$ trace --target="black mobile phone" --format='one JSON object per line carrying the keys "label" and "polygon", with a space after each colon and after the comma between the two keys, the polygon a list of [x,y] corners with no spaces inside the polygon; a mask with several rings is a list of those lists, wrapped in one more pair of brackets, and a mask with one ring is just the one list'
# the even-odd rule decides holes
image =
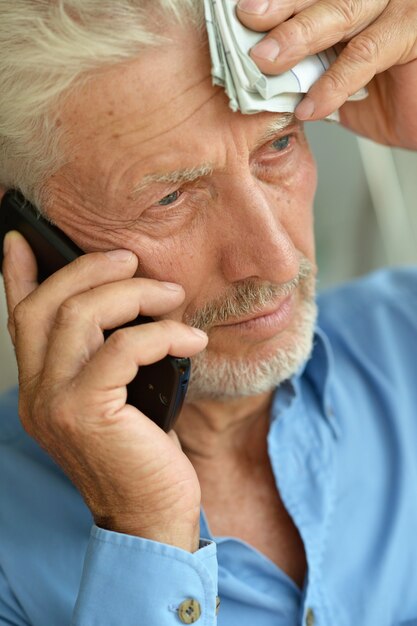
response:
{"label": "black mobile phone", "polygon": [[[38,281],[40,282],[84,253],[60,230],[38,214],[34,207],[18,191],[10,190],[4,195],[0,207],[0,270],[3,262],[3,241],[7,231],[16,230],[23,235],[30,245],[37,259],[38,265]],[[154,364],[140,367],[136,377],[127,387],[127,402],[140,410],[166,432],[172,429],[183,405],[189,380],[191,364],[189,358],[176,358],[169,355]],[[125,324],[121,328],[154,321],[151,317],[139,316],[134,320]],[[106,338],[117,329],[104,332]]]}

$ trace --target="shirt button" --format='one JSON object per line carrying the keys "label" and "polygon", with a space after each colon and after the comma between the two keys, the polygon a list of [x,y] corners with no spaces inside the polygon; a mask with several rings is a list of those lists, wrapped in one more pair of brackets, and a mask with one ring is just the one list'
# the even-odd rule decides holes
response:
{"label": "shirt button", "polygon": [[198,601],[194,599],[188,599],[183,601],[179,607],[178,612],[179,618],[183,624],[191,624],[196,622],[200,618],[201,614],[201,607]]}
{"label": "shirt button", "polygon": [[218,615],[220,606],[220,598],[218,595],[216,598],[216,615]]}
{"label": "shirt button", "polygon": [[314,626],[315,622],[315,617],[314,612],[312,608],[308,608],[306,615],[306,621],[305,619],[306,626]]}

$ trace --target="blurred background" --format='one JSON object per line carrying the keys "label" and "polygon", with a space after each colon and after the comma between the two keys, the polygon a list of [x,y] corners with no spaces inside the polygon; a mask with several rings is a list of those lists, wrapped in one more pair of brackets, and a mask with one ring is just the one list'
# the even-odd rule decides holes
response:
{"label": "blurred background", "polygon": [[[417,153],[389,149],[356,137],[335,124],[320,122],[307,125],[307,133],[318,165],[319,183],[315,204],[317,255],[319,270],[319,291],[384,266],[417,264]],[[14,355],[6,327],[7,320],[3,286],[0,284],[0,391],[17,383],[17,374]]]}

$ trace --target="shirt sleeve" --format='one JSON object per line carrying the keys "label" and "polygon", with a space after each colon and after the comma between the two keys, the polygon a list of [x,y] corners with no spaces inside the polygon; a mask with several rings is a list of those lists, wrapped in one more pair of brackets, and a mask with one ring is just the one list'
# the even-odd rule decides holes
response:
{"label": "shirt sleeve", "polygon": [[199,626],[214,626],[216,622],[216,605],[218,570],[216,545],[213,541],[200,540],[200,547],[194,554],[176,547],[150,540],[105,530],[93,525],[87,550],[81,583],[72,620],[72,626],[92,626],[98,624],[102,626],[139,626],[145,624],[149,626],[175,626],[182,623],[193,623],[198,621]]}

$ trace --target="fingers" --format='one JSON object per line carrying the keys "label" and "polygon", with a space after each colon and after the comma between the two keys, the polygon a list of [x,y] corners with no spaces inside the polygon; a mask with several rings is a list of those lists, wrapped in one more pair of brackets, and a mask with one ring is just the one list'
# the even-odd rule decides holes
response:
{"label": "fingers", "polygon": [[242,23],[250,29],[254,31],[264,32],[272,29],[293,15],[317,2],[317,0],[269,0],[241,0],[238,4],[236,8],[237,15]]}
{"label": "fingers", "polygon": [[[78,394],[89,396],[96,391],[101,402],[106,403],[105,391],[111,392],[124,386],[133,380],[137,373],[138,367],[156,362],[160,360],[169,354],[179,357],[187,357],[192,356],[205,348],[208,340],[207,335],[201,331],[171,320],[164,320],[139,326],[134,326],[115,331],[107,340],[81,372],[74,382],[74,386]],[[120,408],[125,404],[125,398],[120,403]]]}
{"label": "fingers", "polygon": [[[132,276],[136,270],[138,261],[136,256],[128,252],[127,258],[111,257],[104,253],[95,253],[84,255],[51,276],[14,307],[13,314],[13,322],[15,326],[15,345],[21,380],[32,379],[42,368],[45,357],[49,334],[54,322],[58,309],[65,300],[78,293],[88,290],[105,283],[124,279]],[[22,274],[19,260],[19,267],[13,265],[14,280],[18,280],[20,284],[26,280]],[[24,295],[22,290],[19,295]]]}
{"label": "fingers", "polygon": [[44,310],[48,311],[48,316],[54,318],[57,310],[63,301],[75,295],[101,285],[133,276],[137,268],[138,258],[130,250],[117,250],[104,253],[100,252],[85,254],[52,275],[41,284],[32,298],[32,305],[36,306],[41,303]]}
{"label": "fingers", "polygon": [[16,231],[9,231],[4,238],[4,259],[2,269],[4,281],[8,314],[8,328],[14,345],[15,343],[15,329],[13,319],[16,306],[37,288],[37,266],[35,257],[29,245],[21,234]]}
{"label": "fingers", "polygon": [[399,34],[393,26],[392,21],[387,18],[370,27],[352,39],[343,50],[338,58],[329,69],[311,88],[307,95],[294,112],[300,120],[310,121],[322,119],[338,109],[346,102],[348,98],[370,82],[374,76],[388,69],[394,65],[405,62],[403,57],[404,43],[399,48],[398,43]]}
{"label": "fingers", "polygon": [[55,322],[50,333],[48,350],[45,359],[44,377],[49,380],[72,379],[92,357],[104,342],[102,330],[118,327],[136,318],[139,314],[149,316],[159,316],[168,313],[179,306],[184,298],[184,291],[179,285],[177,289],[155,280],[135,278],[104,285],[71,297],[62,303],[58,310]]}
{"label": "fingers", "polygon": [[291,9],[291,2],[280,2],[281,12],[277,9],[278,0],[269,4],[269,8],[261,15],[245,13],[238,9],[238,14],[245,25],[256,30],[270,30],[267,36],[251,50],[251,56],[264,73],[273,75],[287,71],[307,56],[320,52],[341,42],[348,42],[340,56],[311,88],[294,113],[302,121],[322,119],[340,108],[348,98],[367,85],[376,75],[396,65],[408,63],[415,58],[416,41],[415,28],[417,8],[411,8],[396,0],[376,0],[369,2],[362,0],[320,0],[305,3],[303,7],[294,0],[292,4],[293,16],[282,23],[277,24],[277,15],[287,15]]}
{"label": "fingers", "polygon": [[268,36],[252,49],[251,56],[263,72],[267,74],[278,74],[288,70],[306,57],[325,50],[337,43],[349,39],[372,23],[386,7],[388,0],[375,0],[368,2],[345,0],[321,0],[301,11],[297,15],[272,29]]}

